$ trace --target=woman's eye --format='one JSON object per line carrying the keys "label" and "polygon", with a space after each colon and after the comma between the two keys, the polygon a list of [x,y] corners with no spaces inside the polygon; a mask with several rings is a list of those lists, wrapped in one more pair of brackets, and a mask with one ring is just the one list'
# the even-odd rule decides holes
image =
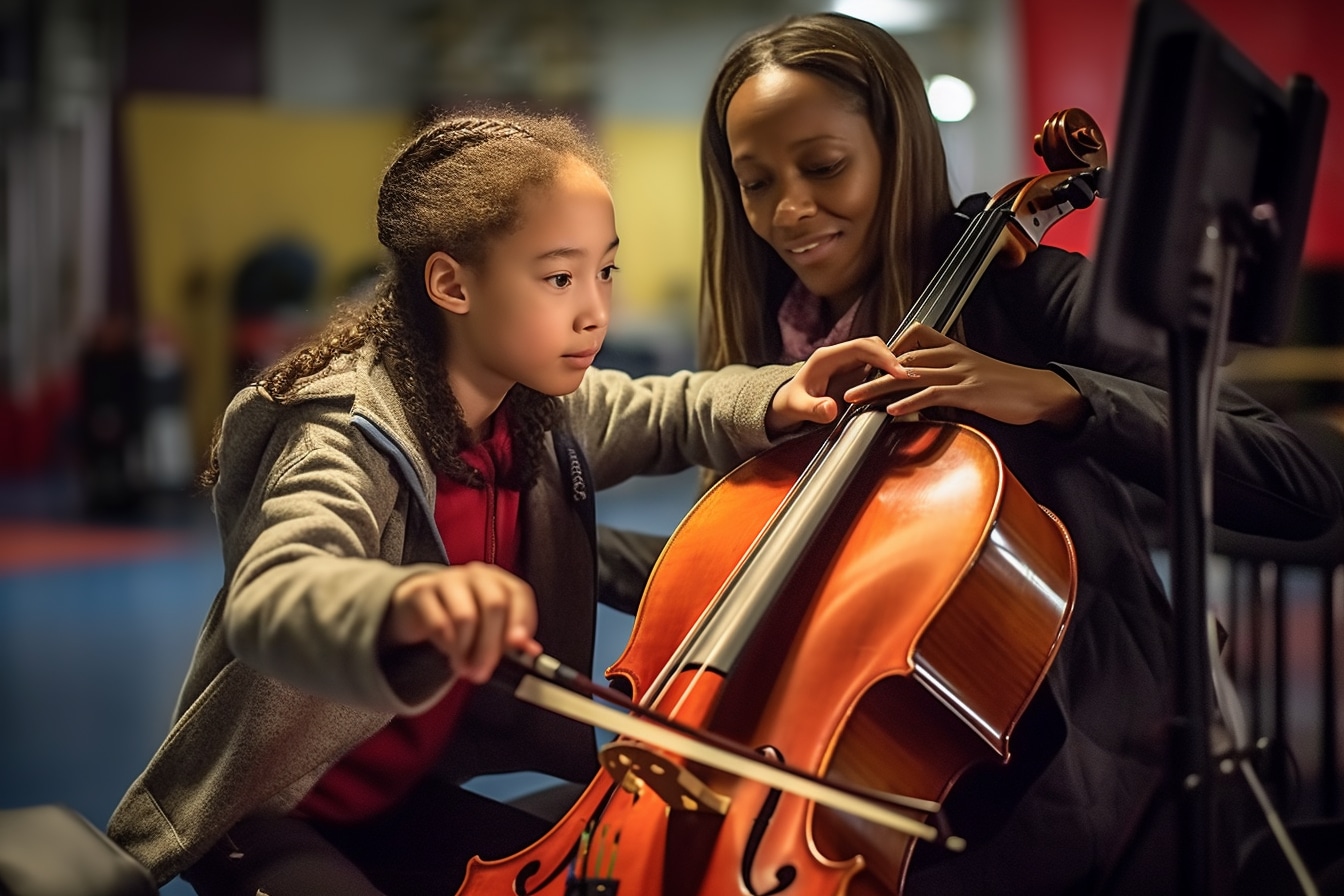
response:
{"label": "woman's eye", "polygon": [[620,269],[614,263],[601,269],[599,273],[599,278],[604,281],[610,281],[613,277],[614,273]]}
{"label": "woman's eye", "polygon": [[737,176],[740,190],[744,193],[755,192],[764,188],[769,178],[760,172],[743,172]]}
{"label": "woman's eye", "polygon": [[809,173],[815,176],[827,176],[838,172],[843,167],[843,160],[838,160],[828,164],[814,166],[808,169]]}
{"label": "woman's eye", "polygon": [[545,278],[558,288],[563,289],[572,284],[572,276],[567,273],[559,273]]}

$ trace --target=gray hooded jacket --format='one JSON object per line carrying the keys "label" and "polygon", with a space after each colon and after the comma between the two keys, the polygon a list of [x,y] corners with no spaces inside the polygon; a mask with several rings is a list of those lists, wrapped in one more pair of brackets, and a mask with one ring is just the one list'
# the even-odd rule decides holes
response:
{"label": "gray hooded jacket", "polygon": [[[449,561],[433,517],[435,478],[404,414],[388,372],[366,351],[338,359],[280,403],[255,385],[239,392],[224,414],[219,451],[221,472],[213,496],[224,557],[225,579],[204,623],[168,736],[110,818],[108,834],[165,882],[192,864],[235,823],[252,813],[288,813],[332,764],[396,715],[423,711],[444,695],[453,678],[444,657],[429,648],[379,652],[376,639],[391,594],[400,580]],[[564,399],[570,434],[589,462],[596,490],[611,486],[637,474],[671,473],[695,464],[725,470],[769,445],[763,422],[772,396],[794,369],[733,367],[720,371],[634,379],[620,372],[590,369],[578,391]],[[590,668],[595,611],[593,547],[568,493],[571,476],[548,450],[537,482],[522,495],[520,518],[522,575],[536,591],[539,617],[537,636],[548,652],[579,670]],[[445,761],[454,781],[505,770],[534,769],[583,783],[597,770],[592,731],[492,692],[468,710],[472,736],[457,738]]]}

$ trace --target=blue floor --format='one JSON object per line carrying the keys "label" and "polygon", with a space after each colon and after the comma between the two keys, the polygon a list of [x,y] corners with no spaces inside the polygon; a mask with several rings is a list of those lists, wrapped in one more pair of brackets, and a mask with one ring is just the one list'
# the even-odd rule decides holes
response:
{"label": "blue floor", "polygon": [[[0,575],[0,809],[44,803],[65,803],[101,826],[163,737],[198,630],[220,582],[222,568],[216,536],[206,508],[192,499],[151,523],[191,537],[170,553],[146,559],[77,564]],[[613,525],[650,532],[670,532],[692,504],[696,486],[693,470],[676,476],[634,480],[598,496],[599,519]],[[0,520],[71,518],[76,500],[66,479],[0,482]],[[629,618],[603,609],[599,619],[598,666],[615,659],[629,634]],[[507,794],[528,781],[487,782],[484,788]],[[180,881],[171,882],[161,892],[181,896],[193,891]]]}

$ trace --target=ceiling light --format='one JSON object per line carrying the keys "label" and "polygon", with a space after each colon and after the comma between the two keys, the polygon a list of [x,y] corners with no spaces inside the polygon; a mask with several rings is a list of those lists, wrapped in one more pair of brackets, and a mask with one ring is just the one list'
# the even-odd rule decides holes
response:
{"label": "ceiling light", "polygon": [[939,74],[929,80],[926,90],[932,113],[937,120],[947,122],[959,121],[965,118],[974,107],[975,97],[973,89],[964,81],[951,75]]}
{"label": "ceiling light", "polygon": [[891,32],[906,33],[928,30],[936,23],[938,18],[934,3],[929,0],[831,0],[830,10],[868,21]]}

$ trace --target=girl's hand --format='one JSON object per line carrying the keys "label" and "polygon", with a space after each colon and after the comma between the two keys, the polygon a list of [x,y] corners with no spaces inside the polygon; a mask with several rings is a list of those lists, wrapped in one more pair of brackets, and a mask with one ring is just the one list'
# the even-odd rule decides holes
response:
{"label": "girl's hand", "polygon": [[766,416],[767,432],[774,435],[786,432],[805,422],[828,423],[836,418],[838,411],[838,397],[847,388],[860,382],[870,367],[880,369],[892,375],[879,380],[886,383],[886,388],[877,390],[874,395],[893,390],[891,376],[903,375],[892,353],[879,337],[865,337],[817,349],[807,360],[797,374],[776,392]]}
{"label": "girl's hand", "polygon": [[536,656],[542,649],[533,638],[537,622],[534,592],[526,582],[500,567],[480,562],[471,562],[409,577],[395,588],[381,634],[383,645],[432,644],[447,657],[456,673],[478,684],[489,679],[506,649],[515,648]]}
{"label": "girl's hand", "polygon": [[915,324],[900,337],[894,353],[900,370],[893,377],[884,376],[847,390],[843,398],[855,403],[870,401],[898,388],[916,390],[887,405],[888,412],[897,417],[931,407],[953,407],[975,412],[1006,423],[1021,425],[1043,421],[1065,429],[1078,425],[1085,411],[1085,402],[1074,386],[1061,376],[1047,369],[1021,367],[994,359],[969,349],[926,325]]}

